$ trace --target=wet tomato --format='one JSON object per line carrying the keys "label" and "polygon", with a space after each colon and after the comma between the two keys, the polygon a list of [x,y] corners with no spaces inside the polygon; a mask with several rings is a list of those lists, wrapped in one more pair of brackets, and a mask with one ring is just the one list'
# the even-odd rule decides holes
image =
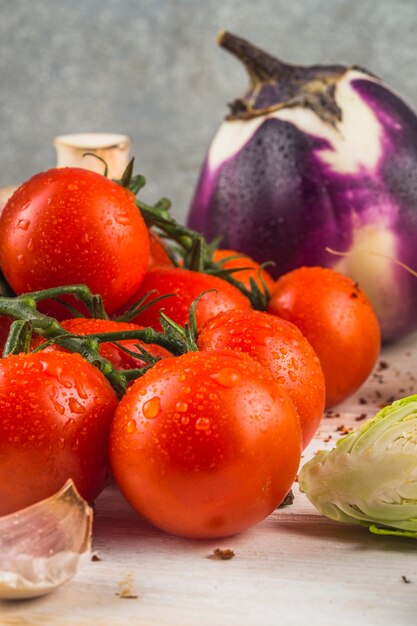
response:
{"label": "wet tomato", "polygon": [[255,524],[272,512],[289,491],[297,472],[301,451],[301,434],[298,417],[290,399],[268,370],[246,355],[230,351],[214,352],[194,352],[160,361],[131,387],[120,403],[111,427],[110,442],[110,456],[113,473],[122,493],[137,511],[157,527],[180,536],[207,538],[233,535]]}
{"label": "wet tomato", "polygon": [[318,357],[309,343],[298,328],[289,322],[269,314],[253,310],[239,311],[233,310],[222,313],[208,321],[201,330],[198,337],[198,347],[203,350],[231,349],[246,353],[270,370],[277,382],[281,384],[292,400],[299,415],[303,438],[303,448],[309,443],[317,429],[323,414],[325,402],[325,381]]}
{"label": "wet tomato", "polygon": [[16,293],[20,293],[68,284],[85,283],[93,293],[100,293],[109,312],[114,311],[128,300],[138,287],[147,269],[149,254],[149,243],[147,229],[135,203],[133,194],[107,178],[93,172],[77,168],[59,168],[37,174],[21,186],[8,201],[0,217],[0,264],[8,282]]}
{"label": "wet tomato", "polygon": [[202,292],[209,290],[213,290],[203,296],[197,304],[196,313],[197,326],[200,327],[209,319],[220,312],[234,308],[246,309],[251,307],[249,300],[235,287],[222,279],[214,276],[180,268],[162,267],[154,267],[149,270],[130,303],[130,305],[152,291],[151,299],[166,294],[175,294],[150,306],[131,321],[142,325],[160,329],[159,313],[160,309],[177,323],[183,325],[188,321],[189,310],[192,303]]}
{"label": "wet tomato", "polygon": [[[136,345],[142,346],[154,357],[161,358],[172,356],[166,349],[154,344],[147,344],[135,339],[129,340],[121,340],[116,342],[130,351],[137,353],[137,357],[131,356],[114,343],[108,342],[101,343],[99,351],[102,356],[110,361],[115,369],[122,370],[140,368],[146,365],[145,361],[141,358]],[[60,322],[64,329],[72,333],[82,335],[112,332],[120,332],[126,330],[138,330],[144,328],[136,324],[106,320],[83,318],[74,318]],[[44,350],[44,352],[65,350],[59,346],[53,344]],[[32,342],[32,347],[36,347],[45,341],[42,337],[38,337]]]}
{"label": "wet tomato", "polygon": [[173,267],[173,264],[160,237],[155,233],[151,230],[148,231],[149,237],[150,250],[149,261],[149,267],[161,265],[165,265]]}
{"label": "wet tomato", "polygon": [[[13,319],[5,315],[0,315],[0,358],[10,331],[10,327],[13,321]],[[4,295],[0,286],[0,297]]]}
{"label": "wet tomato", "polygon": [[108,476],[108,436],[110,423],[117,405],[117,399],[110,385],[101,373],[78,354],[55,352],[9,356],[0,360],[0,515],[10,513],[51,495],[61,487],[68,478],[72,478],[81,495],[88,500],[95,498],[105,486]]}
{"label": "wet tomato", "polygon": [[350,396],[363,384],[373,369],[380,351],[381,337],[379,324],[375,312],[365,295],[351,279],[333,270],[320,267],[302,267],[284,275],[277,281],[269,303],[269,312],[277,315],[295,324],[312,345],[320,360],[325,379],[326,389],[326,406],[333,406]]}
{"label": "wet tomato", "polygon": [[243,267],[248,269],[233,272],[232,277],[243,284],[247,289],[251,289],[250,279],[252,278],[262,291],[264,287],[263,282],[270,293],[274,286],[275,282],[265,269],[261,268],[260,264],[255,261],[250,257],[243,255],[233,250],[221,249],[216,249],[213,255],[213,260],[216,262],[222,261],[222,267],[226,269],[235,269]]}

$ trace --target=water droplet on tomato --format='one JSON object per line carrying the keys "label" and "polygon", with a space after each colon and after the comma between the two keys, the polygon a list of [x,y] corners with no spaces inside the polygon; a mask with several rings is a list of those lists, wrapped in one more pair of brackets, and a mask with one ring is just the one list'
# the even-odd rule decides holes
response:
{"label": "water droplet on tomato", "polygon": [[78,190],[78,185],[77,185],[73,183],[72,183],[67,186],[67,189],[71,191],[74,190]]}
{"label": "water droplet on tomato", "polygon": [[129,420],[126,426],[126,431],[130,434],[134,432],[136,428],[136,422],[133,420]]}
{"label": "water droplet on tomato", "polygon": [[279,350],[281,354],[285,356],[288,352],[289,351],[285,348],[283,347],[282,346]]}
{"label": "water droplet on tomato", "polygon": [[293,357],[291,359],[291,364],[295,370],[297,370],[299,369],[299,365],[297,360]]}
{"label": "water droplet on tomato", "polygon": [[145,402],[142,408],[142,412],[145,418],[150,419],[157,417],[161,409],[160,404],[160,400],[158,397],[154,397],[149,400]]}
{"label": "water droplet on tomato", "polygon": [[188,425],[190,420],[189,417],[184,415],[185,416],[182,416],[180,421],[182,425],[186,426],[187,425]]}
{"label": "water droplet on tomato", "polygon": [[185,413],[188,409],[188,404],[185,402],[177,402],[175,407],[176,411],[180,412],[181,413]]}
{"label": "water droplet on tomato", "polygon": [[85,407],[81,404],[74,398],[70,397],[68,401],[69,407],[72,412],[76,414],[81,414],[85,413]]}
{"label": "water droplet on tomato", "polygon": [[30,225],[30,221],[27,219],[19,219],[17,223],[16,228],[27,231]]}
{"label": "water droplet on tomato", "polygon": [[83,399],[87,399],[88,397],[88,395],[81,381],[76,379],[75,382],[75,387],[80,398]]}
{"label": "water droplet on tomato", "polygon": [[116,222],[121,225],[128,225],[130,222],[129,216],[125,213],[118,213],[120,214],[116,214],[114,219],[115,219]]}
{"label": "water droplet on tomato", "polygon": [[257,326],[262,327],[260,328],[270,329],[272,328],[270,323],[266,320],[259,318],[256,322]]}
{"label": "water droplet on tomato", "polygon": [[196,420],[195,426],[197,430],[204,431],[208,430],[210,427],[210,420],[207,418],[201,417]]}
{"label": "water droplet on tomato", "polygon": [[288,375],[290,379],[292,382],[296,382],[297,378],[296,374],[291,370],[288,370]]}
{"label": "water droplet on tomato", "polygon": [[[69,418],[65,424],[64,426],[64,430],[66,430],[68,429],[75,424],[75,420],[73,418]],[[57,426],[55,425],[54,425],[55,427]]]}
{"label": "water droplet on tomato", "polygon": [[238,384],[240,380],[240,376],[238,372],[232,368],[227,367],[222,369],[218,372],[216,374],[212,374],[211,377],[213,379],[221,386],[227,388],[231,388]]}
{"label": "water droplet on tomato", "polygon": [[53,403],[54,407],[59,414],[62,415],[64,414],[65,410],[64,406],[57,401],[53,399]]}

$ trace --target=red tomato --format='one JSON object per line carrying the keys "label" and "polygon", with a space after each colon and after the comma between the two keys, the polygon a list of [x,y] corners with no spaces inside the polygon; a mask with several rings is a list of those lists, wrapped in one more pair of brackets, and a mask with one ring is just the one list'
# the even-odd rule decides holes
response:
{"label": "red tomato", "polygon": [[108,312],[114,311],[130,298],[138,287],[147,269],[149,254],[149,243],[147,229],[135,203],[133,194],[107,178],[87,170],[75,168],[60,168],[37,174],[19,188],[8,201],[0,218],[0,264],[7,280],[16,294],[69,284],[84,283],[95,293],[101,293]]}
{"label": "red tomato", "polygon": [[271,371],[278,383],[282,385],[294,404],[300,419],[304,449],[309,443],[317,429],[323,414],[325,402],[325,381],[318,357],[309,343],[297,327],[287,321],[260,311],[251,310],[241,311],[233,310],[222,313],[208,321],[201,330],[198,337],[198,347],[203,350],[231,349],[246,353]]}
{"label": "red tomato", "polygon": [[108,456],[107,451],[109,426],[117,404],[117,398],[109,383],[99,371],[79,355],[58,352],[52,353],[21,354],[0,359],[0,515],[11,513],[53,494],[71,477],[82,496],[88,500],[95,498],[105,486],[108,476]]}
{"label": "red tomato", "polygon": [[173,267],[172,262],[167,253],[164,245],[160,238],[157,234],[150,230],[148,231],[149,237],[150,250],[149,263],[149,267],[160,265],[165,265]]}
{"label": "red tomato", "polygon": [[[0,358],[2,353],[9,334],[11,324],[14,320],[9,317],[4,315],[0,315]],[[0,287],[0,296],[4,295]]]}
{"label": "red tomato", "polygon": [[261,276],[269,292],[274,288],[275,282],[266,270],[260,268],[260,264],[255,261],[251,258],[233,250],[223,250],[217,249],[214,253],[213,260],[217,262],[232,256],[240,255],[236,258],[228,260],[221,264],[224,269],[232,269],[242,267],[251,268],[245,270],[234,272],[232,273],[232,277],[243,284],[247,289],[251,289],[250,280],[252,277],[262,291],[263,287],[260,277]]}
{"label": "red tomato", "polygon": [[161,360],[131,387],[120,403],[111,427],[110,442],[110,457],[113,474],[122,492],[133,507],[153,524],[164,530],[181,536],[206,538],[232,535],[252,526],[270,514],[283,499],[291,487],[299,465],[301,449],[301,435],[298,417],[290,399],[268,371],[248,356],[230,351],[208,353],[195,352]]}
{"label": "red tomato", "polygon": [[[143,346],[152,355],[156,357],[163,358],[172,355],[164,348],[154,344],[147,344],[135,339],[118,341],[118,343],[133,352],[138,353],[138,357],[136,358],[126,353],[115,344],[110,342],[105,342],[100,344],[100,352],[101,356],[109,360],[115,369],[122,370],[140,368],[146,365],[145,361],[141,359],[137,349],[136,344]],[[60,322],[64,329],[72,333],[82,335],[120,331],[129,330],[138,330],[144,327],[130,323],[96,319],[80,318],[74,318]],[[43,351],[66,351],[58,345],[53,344]],[[36,347],[46,340],[38,336],[33,342],[31,346]]]}
{"label": "red tomato", "polygon": [[268,311],[290,321],[296,325],[312,345],[320,360],[325,379],[326,389],[326,406],[333,406],[350,396],[362,385],[372,371],[380,351],[381,337],[379,323],[372,307],[365,295],[351,279],[330,269],[319,267],[303,267],[283,275],[277,282],[269,304]]}
{"label": "red tomato", "polygon": [[131,300],[130,305],[137,301],[150,291],[154,290],[151,299],[163,294],[176,294],[176,296],[170,297],[156,303],[134,318],[133,321],[142,325],[160,329],[159,314],[160,309],[177,323],[183,325],[187,322],[191,303],[203,292],[210,289],[215,290],[204,295],[200,300],[197,306],[196,313],[197,326],[200,327],[209,319],[220,312],[234,308],[245,309],[250,308],[250,302],[237,288],[223,280],[214,276],[180,268],[156,267],[149,270],[139,289]]}
{"label": "red tomato", "polygon": [[6,316],[0,316],[0,356],[3,351],[10,329],[11,324],[14,320]]}

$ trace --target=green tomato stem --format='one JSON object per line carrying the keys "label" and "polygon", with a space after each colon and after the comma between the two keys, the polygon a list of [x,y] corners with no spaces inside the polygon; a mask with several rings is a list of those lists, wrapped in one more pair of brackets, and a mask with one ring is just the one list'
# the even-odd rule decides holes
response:
{"label": "green tomato stem", "polygon": [[[96,366],[109,381],[119,396],[123,395],[127,386],[127,381],[121,372],[114,370],[110,362],[99,354],[99,343],[86,336],[78,336],[68,332],[55,319],[41,313],[36,308],[36,298],[40,297],[37,291],[34,298],[27,294],[13,298],[0,297],[0,315],[6,315],[19,320],[19,324],[12,324],[11,332],[6,343],[3,356],[29,350],[27,328],[28,324],[38,334],[48,339],[54,339],[57,344],[72,352],[76,352],[82,355],[87,361]],[[49,297],[50,290],[45,290]]]}
{"label": "green tomato stem", "polygon": [[104,307],[101,296],[93,294],[87,286],[83,284],[78,284],[76,285],[66,285],[32,292],[28,295],[37,303],[43,300],[51,298],[56,298],[67,295],[72,295],[85,305],[91,317],[101,319],[109,319]]}
{"label": "green tomato stem", "polygon": [[106,342],[111,342],[125,340],[132,340],[136,339],[147,344],[156,344],[170,351],[175,357],[185,353],[187,350],[184,342],[182,342],[179,338],[175,338],[164,333],[157,331],[152,328],[148,327],[140,330],[134,330],[118,331],[103,333],[93,333],[85,336],[96,340],[101,343]]}

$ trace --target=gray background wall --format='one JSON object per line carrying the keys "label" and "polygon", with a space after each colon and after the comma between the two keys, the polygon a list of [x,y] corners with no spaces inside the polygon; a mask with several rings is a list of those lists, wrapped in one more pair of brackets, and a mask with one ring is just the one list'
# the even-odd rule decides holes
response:
{"label": "gray background wall", "polygon": [[138,170],[147,176],[149,182],[144,194],[145,200],[167,195],[174,201],[173,214],[181,220],[185,215],[206,149],[226,110],[226,103],[239,95],[246,87],[246,76],[236,60],[215,46],[215,35],[222,28],[241,35],[289,62],[302,64],[327,63],[359,64],[371,70],[389,83],[417,108],[416,34],[417,0],[46,0],[0,0],[0,126],[1,130],[0,185],[10,185],[54,164],[55,156],[50,140],[57,134],[86,131],[107,131],[128,134],[133,138]]}

